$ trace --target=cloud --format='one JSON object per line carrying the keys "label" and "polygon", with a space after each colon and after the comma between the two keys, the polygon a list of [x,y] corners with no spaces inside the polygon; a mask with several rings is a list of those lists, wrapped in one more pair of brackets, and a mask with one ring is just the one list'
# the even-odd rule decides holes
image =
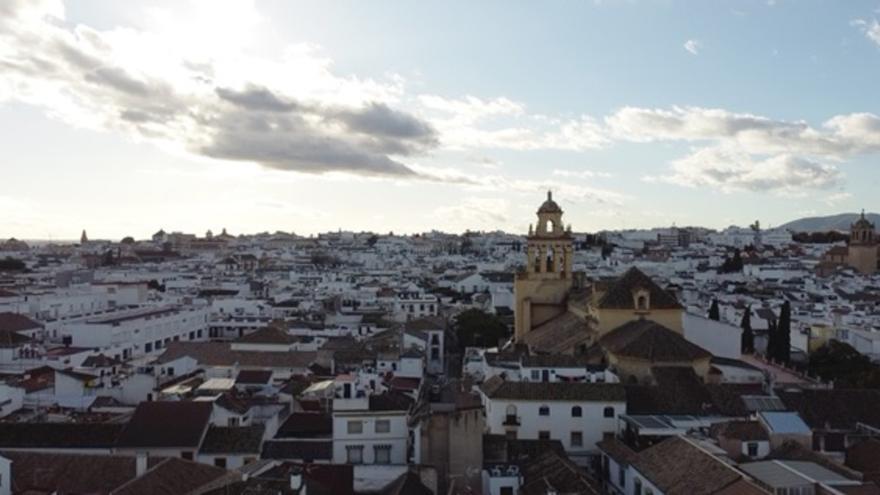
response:
{"label": "cloud", "polygon": [[599,122],[587,115],[568,119],[548,119],[528,113],[524,104],[502,97],[487,100],[471,96],[455,99],[432,95],[420,95],[417,102],[424,107],[426,114],[439,130],[441,144],[448,149],[489,149],[532,150],[550,149],[578,151],[601,148],[610,143]]}
{"label": "cloud", "polygon": [[851,22],[851,24],[861,30],[868,39],[880,47],[880,22],[876,19],[867,20],[863,19],[856,19]]}
{"label": "cloud", "polygon": [[[423,166],[418,160],[436,153],[463,151],[465,156],[484,156],[498,150],[555,150],[582,152],[627,143],[679,142],[693,144],[698,150],[669,164],[674,184],[699,184],[725,190],[772,190],[789,194],[796,189],[824,188],[842,178],[835,164],[853,156],[880,152],[880,117],[870,113],[839,114],[818,125],[720,109],[696,107],[646,108],[626,106],[604,116],[584,115],[548,116],[530,113],[525,104],[503,96],[485,98],[469,95],[454,98],[431,94],[409,94],[402,77],[393,74],[379,80],[335,73],[332,60],[311,44],[288,45],[259,59],[242,48],[262,21],[249,2],[202,3],[199,10],[208,20],[199,22],[156,14],[156,30],[123,28],[99,30],[83,25],[69,26],[61,1],[0,1],[0,100],[13,99],[41,107],[47,115],[79,127],[114,131],[170,149],[212,159],[251,162],[271,169],[315,174],[340,173],[371,177],[442,182],[500,191],[534,191],[547,186],[567,188],[571,197],[616,204],[626,197],[617,192],[570,183],[570,179],[593,179],[601,176],[591,171],[559,171],[548,182],[480,175],[496,163],[472,164],[477,172]],[[876,22],[857,21],[868,36],[879,29]],[[684,48],[699,54],[700,42],[689,39]],[[771,171],[783,171],[799,179],[777,180]],[[191,25],[198,25],[203,36],[194,41]]]}
{"label": "cloud", "polygon": [[0,23],[0,66],[4,73],[0,98],[14,98],[45,108],[48,113],[75,125],[120,131],[140,139],[153,140],[208,157],[253,162],[275,169],[314,173],[337,171],[365,175],[415,178],[419,175],[400,159],[437,147],[437,134],[429,122],[391,106],[401,84],[396,79],[385,83],[332,75],[329,63],[300,48],[288,48],[282,61],[241,59],[233,55],[202,62],[188,59],[186,49],[166,50],[154,34],[127,28],[101,32],[84,26],[64,28],[64,11],[55,3],[4,3],[4,16],[15,20]]}
{"label": "cloud", "polygon": [[638,142],[667,141],[723,141],[736,144],[749,153],[777,154],[784,153],[825,156],[840,159],[862,153],[872,153],[880,151],[880,116],[868,113],[858,113],[834,116],[817,129],[802,121],[789,122],[746,113],[735,113],[724,110],[695,107],[674,107],[668,110],[624,107],[605,119],[610,133],[617,139]]}
{"label": "cloud", "polygon": [[698,55],[701,48],[702,48],[702,44],[697,40],[693,39],[689,39],[683,45],[684,49],[693,55]]}
{"label": "cloud", "polygon": [[773,192],[784,195],[799,195],[806,189],[829,189],[840,185],[842,177],[838,169],[832,165],[823,164],[800,157],[783,154],[764,159],[756,159],[750,155],[739,150],[722,147],[710,147],[697,150],[690,155],[672,163],[672,174],[661,177],[647,177],[646,180],[672,183],[690,187],[710,187],[726,192],[744,191]]}

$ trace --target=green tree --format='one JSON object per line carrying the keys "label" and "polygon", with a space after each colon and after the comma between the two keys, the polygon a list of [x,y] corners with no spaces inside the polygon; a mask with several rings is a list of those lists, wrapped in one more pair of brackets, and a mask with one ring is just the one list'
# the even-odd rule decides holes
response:
{"label": "green tree", "polygon": [[790,362],[791,334],[791,307],[790,303],[787,299],[783,304],[779,320],[776,359],[781,362],[787,364]]}
{"label": "green tree", "polygon": [[498,345],[500,339],[506,338],[509,334],[507,325],[496,315],[485,312],[478,309],[469,309],[456,316],[454,320],[454,329],[459,345],[462,350],[466,347],[493,347]]}
{"label": "green tree", "polygon": [[860,353],[850,345],[836,340],[832,340],[811,354],[809,360],[808,369],[811,375],[816,376],[826,381],[833,381],[836,388],[880,388],[880,367],[872,363],[870,359]]}
{"label": "green tree", "polygon": [[720,310],[719,305],[717,299],[713,299],[708,315],[708,318],[716,321],[720,321]]}
{"label": "green tree", "polygon": [[742,319],[741,324],[742,331],[741,336],[741,353],[748,354],[754,352],[754,334],[751,327],[750,316],[751,311],[749,306],[747,307]]}

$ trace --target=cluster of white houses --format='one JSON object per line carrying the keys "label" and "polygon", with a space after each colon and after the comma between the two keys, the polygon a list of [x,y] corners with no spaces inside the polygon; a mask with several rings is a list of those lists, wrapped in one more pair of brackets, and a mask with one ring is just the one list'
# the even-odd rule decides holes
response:
{"label": "cluster of white houses", "polygon": [[[334,232],[310,239],[282,233],[238,237],[158,232],[150,241],[98,242],[30,248],[19,242],[5,244],[28,264],[28,271],[0,274],[0,493],[188,493],[530,495],[827,494],[880,493],[880,392],[842,389],[763,359],[767,330],[780,315],[775,303],[780,294],[793,301],[792,356],[805,356],[830,340],[851,341],[862,354],[879,355],[873,279],[815,251],[814,263],[784,259],[791,238],[777,231],[757,239],[770,250],[760,263],[743,249],[747,269],[725,275],[704,269],[721,265],[727,248],[755,241],[755,229],[714,234],[680,229],[644,234],[626,233],[610,255],[564,225],[560,206],[548,195],[526,237],[496,233],[453,236],[434,232],[412,237]],[[512,330],[498,346],[466,347],[455,317],[465,311],[477,311]],[[742,354],[740,319],[750,314],[757,352]],[[834,261],[835,268],[825,280],[807,275]],[[859,254],[873,243],[873,234],[860,234]],[[712,300],[719,302],[718,318],[704,317]]]}

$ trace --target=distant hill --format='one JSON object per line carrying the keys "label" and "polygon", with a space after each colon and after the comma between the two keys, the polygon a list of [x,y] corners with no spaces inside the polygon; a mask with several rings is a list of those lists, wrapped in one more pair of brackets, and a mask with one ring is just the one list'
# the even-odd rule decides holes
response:
{"label": "distant hill", "polygon": [[[798,219],[779,226],[780,229],[787,229],[796,232],[814,232],[841,231],[849,231],[851,224],[859,218],[860,213],[844,213],[835,215],[819,217],[810,217]],[[866,218],[876,225],[880,225],[880,214],[874,213],[866,213]]]}

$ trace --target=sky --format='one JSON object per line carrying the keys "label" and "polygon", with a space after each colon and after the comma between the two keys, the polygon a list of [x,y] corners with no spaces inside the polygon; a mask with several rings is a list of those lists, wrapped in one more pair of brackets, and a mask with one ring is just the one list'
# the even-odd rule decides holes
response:
{"label": "sky", "polygon": [[278,230],[305,235],[335,230],[411,233],[428,231],[501,230],[524,233],[550,188],[574,231],[696,225],[717,228],[760,221],[767,227],[805,216],[880,209],[880,0],[592,1],[533,2],[529,1],[223,1],[3,0],[0,9],[0,238],[76,239],[84,228],[92,239],[145,238],[157,231],[253,233]]}

